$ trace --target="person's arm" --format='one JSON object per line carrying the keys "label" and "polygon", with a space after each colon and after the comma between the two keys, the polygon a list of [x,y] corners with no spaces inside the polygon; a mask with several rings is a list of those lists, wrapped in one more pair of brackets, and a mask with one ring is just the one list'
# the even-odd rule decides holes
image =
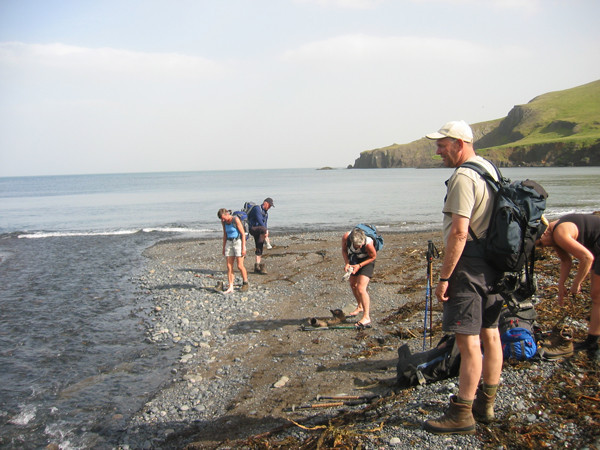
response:
{"label": "person's arm", "polygon": [[566,287],[566,282],[569,276],[572,265],[572,257],[565,251],[556,245],[554,245],[554,249],[556,253],[560,260],[560,267],[558,285],[558,302],[560,306],[564,306],[564,299],[567,294],[568,290]]}
{"label": "person's arm", "polygon": [[373,242],[369,242],[371,243],[365,245],[365,249],[368,256],[368,258],[357,265],[359,271],[361,267],[363,267],[375,261],[377,256],[377,255]]}
{"label": "person's arm", "polygon": [[344,270],[346,272],[348,271],[349,263],[349,258],[348,254],[347,241],[349,234],[348,232],[343,235],[342,242],[342,255],[345,263]]}
{"label": "person's arm", "polygon": [[594,260],[594,256],[589,250],[576,240],[578,236],[579,231],[576,225],[570,222],[564,222],[554,228],[553,237],[556,246],[556,250],[561,262],[561,266],[559,282],[559,302],[562,306],[562,300],[560,297],[560,291],[566,292],[566,283],[572,264],[572,257],[574,257],[579,261],[577,269],[570,292],[575,295],[581,292],[581,285],[591,268]]}
{"label": "person's arm", "polygon": [[259,226],[267,227],[265,223],[261,205],[255,205],[250,211],[248,215],[248,219],[250,226],[254,227]]}
{"label": "person's arm", "polygon": [[235,221],[236,227],[240,235],[242,242],[242,256],[246,256],[246,237],[244,228],[239,217],[234,217]]}
{"label": "person's arm", "polygon": [[225,255],[225,250],[227,239],[227,235],[225,227],[225,223],[221,222],[223,231],[223,237],[222,254]]}
{"label": "person's arm", "polygon": [[254,208],[257,208],[257,214],[256,214],[258,225],[267,228],[267,216],[266,214],[260,205],[258,205]]}
{"label": "person's arm", "polygon": [[[450,278],[463,252],[467,239],[470,220],[466,217],[457,214],[453,214],[450,232],[444,253],[444,257],[440,271],[440,278],[446,280]],[[444,302],[448,300],[447,291],[448,285],[448,281],[442,281],[440,280],[436,286],[435,294],[439,301]]]}

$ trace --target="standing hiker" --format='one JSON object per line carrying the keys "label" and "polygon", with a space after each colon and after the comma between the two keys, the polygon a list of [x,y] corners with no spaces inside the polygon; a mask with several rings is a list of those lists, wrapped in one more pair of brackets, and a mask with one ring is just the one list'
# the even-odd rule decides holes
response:
{"label": "standing hiker", "polygon": [[[588,330],[588,335],[585,341],[575,344],[571,352],[585,350],[594,351],[599,349],[598,341],[600,336],[600,216],[592,214],[567,214],[558,220],[551,222],[538,242],[539,246],[552,246],[560,259],[560,272],[558,284],[558,297],[559,305],[563,306],[565,297],[569,292],[574,295],[581,293],[581,285],[591,269],[591,298],[592,302]],[[565,286],[571,270],[573,256],[578,260],[578,266],[570,290]],[[549,347],[548,352],[553,350]]]}
{"label": "standing hiker", "polygon": [[217,216],[221,221],[223,229],[223,254],[226,258],[228,278],[228,288],[223,293],[229,293],[233,292],[234,280],[235,279],[233,265],[235,260],[242,276],[243,282],[241,289],[243,292],[249,289],[247,273],[244,264],[244,260],[246,253],[246,237],[243,225],[238,217],[234,217],[229,210],[222,208],[218,210]]}
{"label": "standing hiker", "polygon": [[349,283],[353,294],[357,302],[357,308],[347,316],[353,317],[361,313],[363,314],[361,320],[356,322],[356,328],[371,328],[370,307],[370,297],[367,288],[374,271],[376,256],[376,252],[373,239],[365,235],[364,231],[358,228],[354,228],[351,232],[346,232],[343,237],[342,242],[342,253],[345,263],[344,271],[347,273],[351,270],[351,274],[349,278]]}
{"label": "standing hiker", "polygon": [[[473,146],[473,131],[465,121],[448,122],[438,132],[427,135],[428,139],[436,140],[437,154],[441,156],[445,166],[457,168],[447,182],[447,194],[443,208],[443,224],[445,251],[435,295],[443,305],[443,332],[455,333],[461,358],[458,396],[451,396],[448,410],[439,418],[426,421],[423,428],[430,432],[440,434],[475,434],[475,420],[487,423],[495,418],[493,408],[502,368],[503,358],[498,326],[498,320],[502,305],[502,296],[492,293],[492,287],[503,274],[485,261],[468,232],[470,227],[478,238],[484,238],[489,224],[494,202],[494,194],[486,181],[474,169],[458,167],[469,160],[476,161],[496,177],[496,171],[486,160],[476,155]],[[484,349],[484,355],[482,359],[481,343]],[[483,383],[478,387],[483,374]]]}
{"label": "standing hiker", "polygon": [[265,264],[261,262],[265,242],[268,237],[269,233],[267,225],[268,217],[268,210],[274,206],[272,198],[267,197],[261,205],[255,205],[248,214],[249,233],[254,237],[255,243],[255,248],[256,262],[254,266],[254,273],[267,274]]}

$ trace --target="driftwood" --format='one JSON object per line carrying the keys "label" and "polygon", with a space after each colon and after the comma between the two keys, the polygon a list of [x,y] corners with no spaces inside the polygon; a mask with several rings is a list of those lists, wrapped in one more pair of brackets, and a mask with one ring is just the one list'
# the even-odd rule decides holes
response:
{"label": "driftwood", "polygon": [[314,317],[309,319],[309,324],[314,327],[327,327],[343,323],[346,321],[346,316],[344,312],[340,309],[329,310],[332,314],[333,318],[318,318]]}

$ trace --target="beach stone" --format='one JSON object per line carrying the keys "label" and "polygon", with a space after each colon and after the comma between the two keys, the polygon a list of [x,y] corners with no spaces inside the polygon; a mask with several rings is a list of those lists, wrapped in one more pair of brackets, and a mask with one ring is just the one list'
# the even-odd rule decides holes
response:
{"label": "beach stone", "polygon": [[275,388],[280,388],[284,386],[289,382],[289,378],[287,376],[283,376],[272,386]]}

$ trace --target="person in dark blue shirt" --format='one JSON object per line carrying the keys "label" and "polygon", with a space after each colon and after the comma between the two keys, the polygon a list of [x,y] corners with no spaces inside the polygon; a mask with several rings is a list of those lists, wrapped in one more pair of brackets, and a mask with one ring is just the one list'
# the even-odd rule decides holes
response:
{"label": "person in dark blue shirt", "polygon": [[267,222],[268,222],[268,210],[272,207],[274,207],[274,203],[272,197],[267,197],[261,205],[255,205],[250,211],[248,215],[249,233],[254,237],[255,243],[255,247],[256,262],[254,266],[254,273],[267,274],[265,264],[261,262],[264,246],[269,234]]}

